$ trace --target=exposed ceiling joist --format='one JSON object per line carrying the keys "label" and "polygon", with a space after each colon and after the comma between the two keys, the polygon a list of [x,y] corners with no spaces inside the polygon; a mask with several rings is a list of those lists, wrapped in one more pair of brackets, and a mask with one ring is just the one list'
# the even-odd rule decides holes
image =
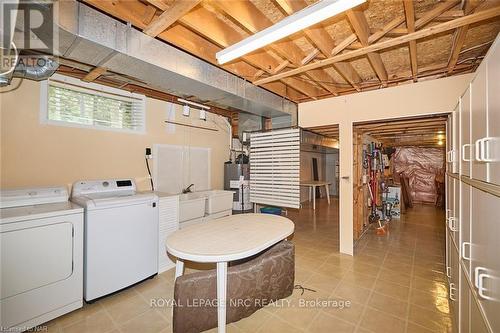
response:
{"label": "exposed ceiling joist", "polygon": [[178,0],[172,4],[172,6],[165,10],[157,19],[153,21],[144,29],[144,33],[152,37],[156,37],[187,13],[201,2],[201,0]]}
{"label": "exposed ceiling joist", "polygon": [[[415,32],[415,14],[414,9],[413,2],[409,1],[403,1],[404,5],[406,21],[406,24],[408,32]],[[417,75],[418,71],[417,64],[417,54],[416,39],[409,42],[410,61],[412,73],[414,82],[417,82]]]}
{"label": "exposed ceiling joist", "polygon": [[87,74],[82,78],[82,81],[87,82],[91,82],[95,80],[107,71],[108,70],[104,67],[97,67],[93,69]]}
{"label": "exposed ceiling joist", "polygon": [[480,11],[470,15],[458,18],[454,20],[442,23],[410,33],[406,35],[387,40],[364,47],[360,49],[341,54],[303,66],[263,79],[253,82],[259,85],[302,73],[309,70],[327,66],[371,53],[407,43],[411,41],[427,37],[458,28],[462,26],[479,22],[500,16],[500,6],[496,6],[486,10]]}
{"label": "exposed ceiling joist", "polygon": [[[357,36],[363,47],[369,46],[370,29],[368,23],[364,14],[362,11],[355,9],[351,9],[346,12],[348,19],[352,26],[354,31]],[[379,79],[382,83],[382,85],[387,85],[388,76],[387,71],[381,59],[380,54],[373,52],[369,52],[366,54],[373,68]]]}

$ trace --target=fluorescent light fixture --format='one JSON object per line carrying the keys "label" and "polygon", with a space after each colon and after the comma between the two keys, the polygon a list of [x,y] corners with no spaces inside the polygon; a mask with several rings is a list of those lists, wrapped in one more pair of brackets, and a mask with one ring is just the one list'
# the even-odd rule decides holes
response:
{"label": "fluorescent light fixture", "polygon": [[207,117],[206,112],[204,109],[200,109],[199,112],[199,119],[202,120],[206,121]]}
{"label": "fluorescent light fixture", "polygon": [[263,47],[327,19],[365,2],[367,0],[322,0],[295,13],[289,16],[277,23],[223,50],[216,53],[216,57],[219,64],[223,64]]}
{"label": "fluorescent light fixture", "polygon": [[180,103],[190,105],[200,109],[209,110],[210,110],[210,107],[197,103],[189,101],[184,99],[179,98],[176,100]]}
{"label": "fluorescent light fixture", "polygon": [[190,115],[190,107],[188,105],[184,105],[183,108],[183,115],[187,117],[191,116]]}

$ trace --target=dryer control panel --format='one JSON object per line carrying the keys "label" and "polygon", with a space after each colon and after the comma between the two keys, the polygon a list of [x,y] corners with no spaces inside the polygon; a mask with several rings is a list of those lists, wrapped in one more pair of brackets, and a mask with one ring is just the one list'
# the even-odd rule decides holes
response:
{"label": "dryer control panel", "polygon": [[136,193],[136,186],[135,182],[131,179],[108,179],[104,180],[100,180],[80,181],[74,183],[72,191],[72,197],[85,195],[102,193],[105,194],[131,195]]}

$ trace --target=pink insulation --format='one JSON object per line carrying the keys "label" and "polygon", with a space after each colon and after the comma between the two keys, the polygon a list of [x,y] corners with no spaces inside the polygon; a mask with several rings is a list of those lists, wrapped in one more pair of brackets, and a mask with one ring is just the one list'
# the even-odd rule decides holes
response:
{"label": "pink insulation", "polygon": [[395,154],[393,155],[392,160],[395,175],[395,180],[399,182],[399,174],[403,173],[405,177],[409,177],[409,183],[413,200],[428,203],[435,203],[437,195],[436,179],[443,179],[443,175],[445,166],[445,153],[444,149],[438,148],[408,147],[398,147]]}

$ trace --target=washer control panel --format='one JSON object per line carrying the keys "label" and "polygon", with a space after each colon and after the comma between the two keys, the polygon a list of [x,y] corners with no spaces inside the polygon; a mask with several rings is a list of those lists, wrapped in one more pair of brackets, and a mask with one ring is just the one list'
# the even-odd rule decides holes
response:
{"label": "washer control panel", "polygon": [[72,197],[77,196],[100,193],[115,193],[118,195],[122,194],[125,195],[135,194],[136,190],[136,186],[135,182],[131,179],[107,179],[105,180],[98,180],[82,181],[78,181],[73,184]]}

